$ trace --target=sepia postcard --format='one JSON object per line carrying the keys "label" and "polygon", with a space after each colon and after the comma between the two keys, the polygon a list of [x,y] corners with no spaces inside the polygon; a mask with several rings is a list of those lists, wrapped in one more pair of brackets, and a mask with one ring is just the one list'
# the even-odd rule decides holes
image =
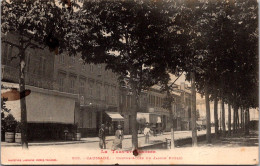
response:
{"label": "sepia postcard", "polygon": [[259,165],[259,105],[258,2],[254,0],[1,0],[1,7],[1,165],[77,165],[82,164],[91,165],[126,164],[130,165],[147,164],[192,165],[196,164],[233,165]]}

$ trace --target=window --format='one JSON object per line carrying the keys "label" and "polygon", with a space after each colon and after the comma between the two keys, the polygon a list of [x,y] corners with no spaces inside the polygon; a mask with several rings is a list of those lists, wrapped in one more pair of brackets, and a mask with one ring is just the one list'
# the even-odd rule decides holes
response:
{"label": "window", "polygon": [[84,63],[82,63],[82,70],[86,71],[85,70],[86,68]]}
{"label": "window", "polygon": [[44,57],[40,57],[39,70],[38,69],[39,75],[44,75],[45,74],[46,64],[46,59]]}
{"label": "window", "polygon": [[88,115],[89,116],[88,119],[88,127],[91,128],[92,126],[92,112],[89,112]]}
{"label": "window", "polygon": [[65,60],[64,62],[65,55],[64,54],[60,54],[59,57],[59,63],[60,63],[64,64]]}
{"label": "window", "polygon": [[156,100],[156,106],[159,107],[159,97],[157,95]]}
{"label": "window", "polygon": [[111,100],[113,101],[111,101],[114,105],[115,103],[115,89],[117,88],[113,87],[112,88],[112,95]]}
{"label": "window", "polygon": [[102,73],[102,68],[101,64],[98,64],[98,75],[101,75]]}
{"label": "window", "polygon": [[71,76],[70,81],[70,87],[69,91],[70,93],[74,93],[75,91],[74,87],[75,89],[75,78],[72,78]]}
{"label": "window", "polygon": [[75,64],[75,56],[71,56],[71,64]]}
{"label": "window", "polygon": [[105,85],[105,101],[109,102],[108,101],[109,98],[107,97],[109,96],[108,91],[109,88],[108,85]]}
{"label": "window", "polygon": [[84,79],[80,79],[80,83],[79,92],[80,94],[84,94],[85,92],[85,80]]}
{"label": "window", "polygon": [[97,85],[97,90],[96,88],[97,92],[96,90],[97,96],[98,97],[96,98],[101,99],[101,86],[102,86],[99,82]]}
{"label": "window", "polygon": [[64,78],[63,77],[59,77],[58,84],[59,82],[59,91],[64,91]]}
{"label": "window", "polygon": [[92,98],[93,94],[93,81],[91,81],[89,85],[89,94]]}
{"label": "window", "polygon": [[94,69],[93,70],[94,66],[93,64],[90,64],[90,72],[93,73]]}
{"label": "window", "polygon": [[121,93],[120,98],[120,104],[123,104],[123,95]]}
{"label": "window", "polygon": [[105,76],[108,77],[109,77],[109,70],[106,70],[106,72]]}

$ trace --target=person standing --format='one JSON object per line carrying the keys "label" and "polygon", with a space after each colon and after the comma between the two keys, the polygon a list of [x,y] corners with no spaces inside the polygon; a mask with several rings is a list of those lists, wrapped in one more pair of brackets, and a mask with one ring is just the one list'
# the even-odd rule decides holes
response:
{"label": "person standing", "polygon": [[146,127],[144,128],[145,142],[147,145],[149,142],[149,136],[151,132],[150,127],[149,129],[149,125],[150,124],[146,123]]}
{"label": "person standing", "polygon": [[122,149],[122,145],[123,135],[123,131],[121,125],[118,125],[118,128],[115,133],[115,138],[113,142],[112,148],[113,149],[111,150]]}
{"label": "person standing", "polygon": [[99,140],[99,145],[101,149],[106,149],[105,136],[106,136],[105,131],[105,126],[106,125],[102,124],[100,129],[99,132],[99,138],[100,142]]}

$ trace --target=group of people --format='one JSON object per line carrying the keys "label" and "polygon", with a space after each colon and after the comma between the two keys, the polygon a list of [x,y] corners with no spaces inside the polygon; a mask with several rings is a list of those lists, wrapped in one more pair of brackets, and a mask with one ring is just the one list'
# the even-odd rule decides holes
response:
{"label": "group of people", "polygon": [[[123,131],[121,125],[118,125],[117,129],[115,133],[115,138],[113,142],[112,149],[112,150],[121,149],[122,149],[123,133]],[[106,144],[105,139],[106,135],[105,126],[106,125],[102,124],[100,129],[99,132],[99,136],[100,142],[99,140],[99,145],[101,149],[106,149]]]}
{"label": "group of people", "polygon": [[[113,142],[112,149],[113,150],[122,149],[122,142],[124,137],[123,135],[123,131],[121,125],[118,125],[117,129],[115,133],[115,138]],[[100,129],[99,132],[99,136],[100,142],[99,140],[99,145],[101,149],[106,149],[106,144],[105,139],[106,135],[105,126],[106,125],[102,124]],[[144,129],[145,143],[148,144],[149,142],[149,135],[153,133],[152,132],[150,128],[148,123],[146,123],[146,127]]]}

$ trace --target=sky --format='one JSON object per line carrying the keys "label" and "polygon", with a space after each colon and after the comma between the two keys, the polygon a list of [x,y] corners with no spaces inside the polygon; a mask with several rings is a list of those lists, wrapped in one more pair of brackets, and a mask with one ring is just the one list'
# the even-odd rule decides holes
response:
{"label": "sky", "polygon": [[[181,78],[177,78],[179,79],[174,83],[178,85],[179,85],[183,82],[185,82],[186,85],[187,83],[190,87],[190,82],[186,81],[185,80],[185,73],[184,73],[179,77]],[[174,81],[175,81],[177,77],[173,75],[171,75],[171,80]]]}

